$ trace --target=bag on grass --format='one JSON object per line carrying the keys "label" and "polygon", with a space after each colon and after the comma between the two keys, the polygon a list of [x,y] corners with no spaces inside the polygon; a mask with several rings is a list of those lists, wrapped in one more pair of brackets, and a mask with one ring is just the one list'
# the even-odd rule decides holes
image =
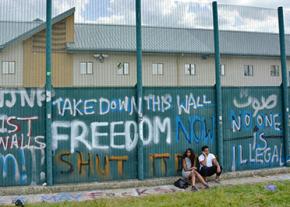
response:
{"label": "bag on grass", "polygon": [[182,189],[186,189],[189,185],[187,180],[183,178],[179,178],[178,180],[174,182],[174,186],[175,186]]}

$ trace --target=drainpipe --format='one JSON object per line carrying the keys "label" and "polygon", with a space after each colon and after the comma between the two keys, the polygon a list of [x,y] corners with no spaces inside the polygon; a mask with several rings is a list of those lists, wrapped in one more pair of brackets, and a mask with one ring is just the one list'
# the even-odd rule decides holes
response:
{"label": "drainpipe", "polygon": [[51,147],[52,141],[51,131],[52,115],[51,94],[52,89],[51,76],[51,52],[52,20],[51,22],[52,16],[52,0],[47,0],[46,3],[46,81],[45,85],[46,97],[46,173],[47,183],[48,187],[53,185],[52,164],[52,151]]}
{"label": "drainpipe", "polygon": [[218,157],[220,165],[224,166],[223,165],[224,163],[223,160],[223,139],[222,128],[223,130],[222,121],[222,90],[221,86],[220,67],[220,57],[219,38],[219,34],[218,13],[218,8],[217,3],[215,0],[212,4],[213,12],[213,18],[214,34],[214,38],[215,58],[215,68],[216,86],[215,90],[216,94],[216,122],[217,152]]}
{"label": "drainpipe", "polygon": [[290,166],[290,163],[288,162],[287,161],[290,155],[289,150],[289,146],[288,125],[288,115],[289,111],[288,104],[288,92],[287,71],[286,55],[285,44],[285,37],[284,24],[284,20],[283,7],[279,7],[278,9],[279,25],[279,29],[280,49],[281,66],[282,70],[282,86],[283,106],[283,120],[284,140],[284,151],[285,161],[287,166]]}
{"label": "drainpipe", "polygon": [[142,30],[141,25],[142,27],[141,16],[141,0],[136,0],[135,5],[136,3],[136,42],[137,62],[137,97],[139,109],[138,112],[138,145],[137,149],[138,153],[138,179],[143,180],[144,178],[144,149],[143,143],[140,138],[140,124],[143,118],[143,103],[142,105],[143,98],[143,94],[142,73]]}

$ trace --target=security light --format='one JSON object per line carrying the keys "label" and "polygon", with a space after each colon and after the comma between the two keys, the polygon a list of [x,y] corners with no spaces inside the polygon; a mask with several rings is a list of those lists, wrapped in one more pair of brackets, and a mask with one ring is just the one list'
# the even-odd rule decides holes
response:
{"label": "security light", "polygon": [[202,54],[201,57],[202,60],[205,60],[209,58],[209,55],[207,54]]}
{"label": "security light", "polygon": [[95,54],[93,55],[95,59],[102,63],[104,62],[104,59],[110,57],[108,55],[104,54]]}
{"label": "security light", "polygon": [[124,64],[120,62],[117,66],[118,70],[119,69],[123,68]]}

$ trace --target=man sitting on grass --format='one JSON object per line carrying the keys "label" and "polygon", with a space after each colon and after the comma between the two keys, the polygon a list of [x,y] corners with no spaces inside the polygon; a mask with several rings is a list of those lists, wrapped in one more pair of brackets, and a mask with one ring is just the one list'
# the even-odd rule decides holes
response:
{"label": "man sitting on grass", "polygon": [[222,172],[222,168],[219,164],[214,154],[210,153],[209,151],[209,147],[207,146],[203,146],[202,149],[202,153],[199,157],[198,159],[200,164],[199,172],[204,178],[206,181],[206,177],[209,177],[215,174],[216,174],[216,177],[215,181],[219,183],[220,181],[220,176]]}

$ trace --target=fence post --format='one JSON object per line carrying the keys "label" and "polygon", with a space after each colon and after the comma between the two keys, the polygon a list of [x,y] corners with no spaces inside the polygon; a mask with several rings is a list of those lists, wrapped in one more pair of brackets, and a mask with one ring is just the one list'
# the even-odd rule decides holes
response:
{"label": "fence post", "polygon": [[280,49],[281,66],[282,70],[282,86],[283,106],[283,119],[284,139],[284,147],[285,161],[287,166],[289,166],[290,164],[289,162],[287,162],[289,156],[290,156],[289,151],[289,147],[288,126],[288,116],[289,112],[288,103],[288,93],[287,72],[286,54],[285,45],[285,39],[284,22],[284,18],[283,7],[279,7],[278,9],[279,25],[279,29]]}
{"label": "fence post", "polygon": [[216,124],[217,144],[217,156],[218,154],[220,164],[223,165],[223,138],[222,129],[223,131],[222,124],[222,92],[220,76],[220,57],[219,38],[219,34],[218,13],[218,8],[217,3],[215,0],[212,4],[213,16],[214,36],[215,59],[215,68],[216,86],[215,90],[216,94]]}
{"label": "fence post", "polygon": [[135,5],[136,3],[136,40],[137,60],[137,93],[138,105],[140,108],[138,111],[138,149],[137,147],[138,153],[138,179],[143,180],[144,178],[144,160],[143,143],[140,138],[140,122],[142,121],[143,117],[143,103],[142,105],[143,98],[143,94],[142,73],[142,36],[141,7],[141,0],[136,0]]}
{"label": "fence post", "polygon": [[47,183],[49,186],[53,185],[52,164],[52,154],[51,145],[52,141],[51,132],[52,113],[51,96],[52,85],[51,82],[51,51],[52,21],[52,0],[47,0],[46,3],[46,81],[45,85],[46,95],[46,173]]}

